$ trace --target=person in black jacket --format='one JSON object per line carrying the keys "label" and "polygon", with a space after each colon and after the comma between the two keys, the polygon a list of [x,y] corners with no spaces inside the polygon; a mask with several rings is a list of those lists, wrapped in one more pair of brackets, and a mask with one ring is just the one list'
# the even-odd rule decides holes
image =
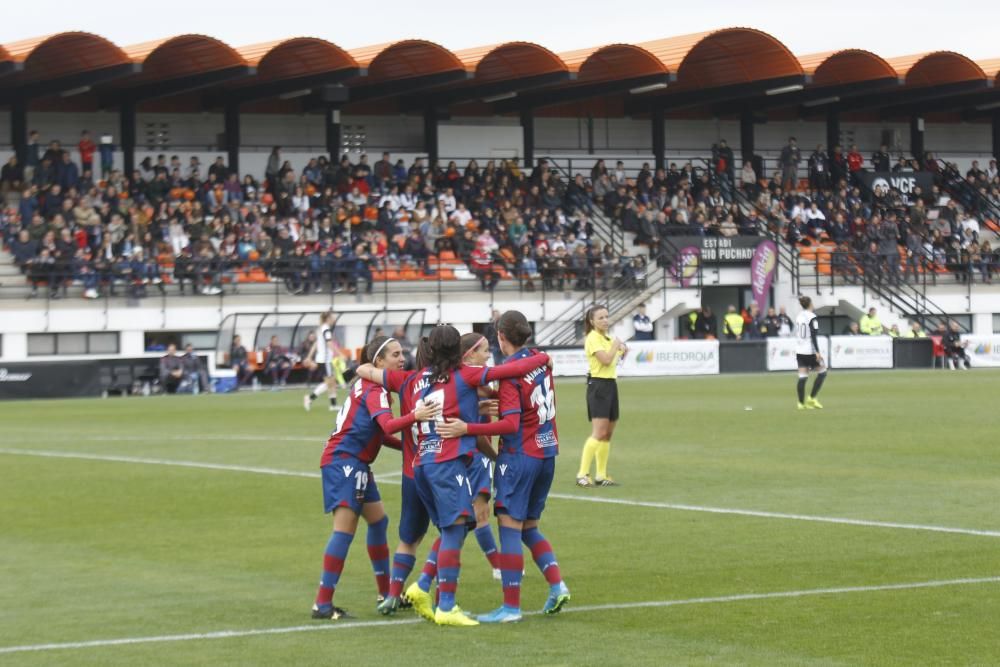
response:
{"label": "person in black jacket", "polygon": [[965,370],[971,369],[971,362],[966,349],[968,342],[961,339],[961,333],[957,322],[953,320],[949,322],[948,329],[942,336],[942,344],[944,348],[949,367],[953,370],[960,369],[964,363]]}
{"label": "person in black jacket", "polygon": [[816,190],[826,190],[830,188],[830,169],[829,158],[822,144],[819,144],[809,158],[808,163],[810,186]]}
{"label": "person in black jacket", "polygon": [[889,172],[890,170],[891,158],[889,154],[887,145],[882,144],[877,152],[872,155],[871,161],[874,171],[879,172]]}
{"label": "person in black jacket", "polygon": [[694,338],[699,339],[717,338],[717,321],[709,306],[704,306],[698,314],[695,320],[694,333]]}

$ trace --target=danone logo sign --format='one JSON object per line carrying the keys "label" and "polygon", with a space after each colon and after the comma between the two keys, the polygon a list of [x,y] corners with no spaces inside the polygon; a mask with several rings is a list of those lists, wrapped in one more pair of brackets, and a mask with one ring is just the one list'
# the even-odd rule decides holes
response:
{"label": "danone logo sign", "polygon": [[688,246],[681,249],[677,258],[674,268],[674,276],[680,282],[683,287],[688,287],[697,274],[700,261],[700,249],[694,246]]}
{"label": "danone logo sign", "polygon": [[32,373],[11,373],[5,368],[0,368],[0,382],[26,382],[32,377]]}

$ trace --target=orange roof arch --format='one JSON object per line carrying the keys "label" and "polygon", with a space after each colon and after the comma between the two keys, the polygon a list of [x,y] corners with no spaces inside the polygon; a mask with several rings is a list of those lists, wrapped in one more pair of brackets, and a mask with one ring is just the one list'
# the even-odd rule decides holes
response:
{"label": "orange roof arch", "polygon": [[530,42],[509,42],[501,44],[478,47],[458,51],[454,54],[463,64],[467,71],[474,71],[477,82],[484,83],[509,80],[559,72],[569,72],[567,65],[558,55],[546,48]]}
{"label": "orange roof arch", "polygon": [[239,66],[248,66],[247,60],[233,48],[224,42],[213,37],[197,34],[184,34],[168,38],[137,44],[125,48],[126,53],[136,62],[143,63],[142,79],[151,81],[171,79]]}
{"label": "orange roof arch", "polygon": [[816,86],[830,86],[893,78],[900,79],[902,78],[895,68],[885,59],[870,51],[858,49],[846,49],[842,50],[810,54],[799,56],[799,61],[805,74],[812,77],[812,83]]}
{"label": "orange roof arch", "polygon": [[349,52],[336,44],[323,39],[311,37],[295,37],[287,39],[240,47],[238,51],[250,65],[258,67],[258,79],[286,79],[307,76],[345,69],[359,68],[358,63]]}
{"label": "orange roof arch", "polygon": [[980,80],[988,81],[987,75],[979,65],[964,55],[949,51],[938,51],[891,58],[887,62],[905,78],[906,86],[919,87]]}
{"label": "orange roof arch", "polygon": [[559,55],[571,72],[576,72],[580,81],[601,81],[671,73],[665,64],[651,52],[639,46],[628,44],[610,44],[603,46],[577,50],[563,53]]}
{"label": "orange roof arch", "polygon": [[102,36],[86,32],[65,32],[8,43],[2,47],[12,61],[23,63],[24,69],[21,79],[26,80],[52,79],[133,62],[122,48]]}
{"label": "orange roof arch", "polygon": [[801,64],[784,44],[774,37],[760,30],[735,27],[637,44],[653,54],[672,72],[677,72],[679,86],[692,89],[726,86],[804,74]]}
{"label": "orange roof arch", "polygon": [[425,40],[412,39],[390,43],[370,46],[353,49],[348,52],[361,68],[367,68],[369,82],[408,78],[465,69],[464,65],[453,52],[436,43]]}
{"label": "orange roof arch", "polygon": [[991,80],[1000,80],[1000,58],[999,58],[977,61],[977,64]]}

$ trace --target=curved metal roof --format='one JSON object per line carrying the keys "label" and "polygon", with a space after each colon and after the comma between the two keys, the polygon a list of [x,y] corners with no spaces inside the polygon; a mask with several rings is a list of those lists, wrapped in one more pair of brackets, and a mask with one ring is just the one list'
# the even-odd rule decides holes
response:
{"label": "curved metal roof", "polygon": [[360,67],[358,63],[349,52],[336,44],[319,38],[309,37],[297,37],[241,47],[237,51],[251,65],[257,67],[259,79],[279,79],[294,78],[327,72]]}
{"label": "curved metal roof", "polygon": [[979,80],[985,81],[988,77],[981,67],[964,55],[950,51],[938,51],[891,58],[886,61],[905,79],[907,86],[916,87],[947,84]]}
{"label": "curved metal roof", "polygon": [[89,71],[133,62],[131,58],[117,45],[101,36],[86,32],[64,32],[5,44],[1,47],[12,61],[24,63],[24,70],[15,77],[23,82],[58,78]]}
{"label": "curved metal roof", "polygon": [[506,43],[456,51],[455,56],[462,62],[467,71],[474,72],[476,81],[485,83],[508,80],[558,72],[569,72],[568,67],[559,56],[546,48],[530,42],[510,42]]}
{"label": "curved metal roof", "polygon": [[466,69],[464,64],[454,53],[440,45],[426,40],[412,39],[349,50],[350,56],[362,67],[368,70],[367,82],[402,79],[450,71]]}
{"label": "curved metal roof", "polygon": [[643,47],[629,44],[610,44],[603,46],[577,50],[559,54],[562,60],[572,72],[578,73],[578,81],[608,81],[618,79],[624,76],[633,77],[660,74],[671,74],[666,65],[652,53]]}
{"label": "curved metal roof", "polygon": [[231,46],[213,37],[197,34],[186,34],[169,38],[147,42],[125,47],[124,51],[132,61],[143,64],[142,73],[129,81],[141,80],[145,82],[179,78],[249,64],[247,60]]}
{"label": "curved metal roof", "polygon": [[798,56],[804,73],[812,77],[812,85],[817,86],[841,85],[890,78],[902,78],[896,69],[880,56],[867,50],[855,49],[840,50]]}

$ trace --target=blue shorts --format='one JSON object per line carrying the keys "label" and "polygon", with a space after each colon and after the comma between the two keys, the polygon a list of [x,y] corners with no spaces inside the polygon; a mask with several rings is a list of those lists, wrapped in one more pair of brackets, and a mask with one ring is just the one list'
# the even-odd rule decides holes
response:
{"label": "blue shorts", "polygon": [[398,531],[400,541],[407,544],[414,544],[426,534],[429,526],[430,519],[427,509],[418,494],[415,479],[403,475],[401,491],[401,510]]}
{"label": "blue shorts", "polygon": [[431,521],[439,528],[456,524],[462,516],[468,521],[474,521],[474,513],[472,505],[473,492],[468,473],[468,457],[461,457],[440,463],[428,462],[415,467],[415,478],[417,491],[427,510]]}
{"label": "blue shorts", "polygon": [[321,469],[325,512],[329,513],[340,507],[348,507],[360,516],[364,503],[373,503],[381,500],[377,485],[368,465],[353,457],[337,458]]}
{"label": "blue shorts", "polygon": [[488,500],[492,494],[493,463],[487,457],[480,453],[475,453],[469,465],[468,475],[470,479],[473,495],[485,495]]}
{"label": "blue shorts", "polygon": [[507,514],[516,521],[537,520],[541,517],[554,476],[555,464],[555,457],[542,459],[516,454],[507,454],[499,455],[496,464],[495,485],[496,489],[495,514]]}

